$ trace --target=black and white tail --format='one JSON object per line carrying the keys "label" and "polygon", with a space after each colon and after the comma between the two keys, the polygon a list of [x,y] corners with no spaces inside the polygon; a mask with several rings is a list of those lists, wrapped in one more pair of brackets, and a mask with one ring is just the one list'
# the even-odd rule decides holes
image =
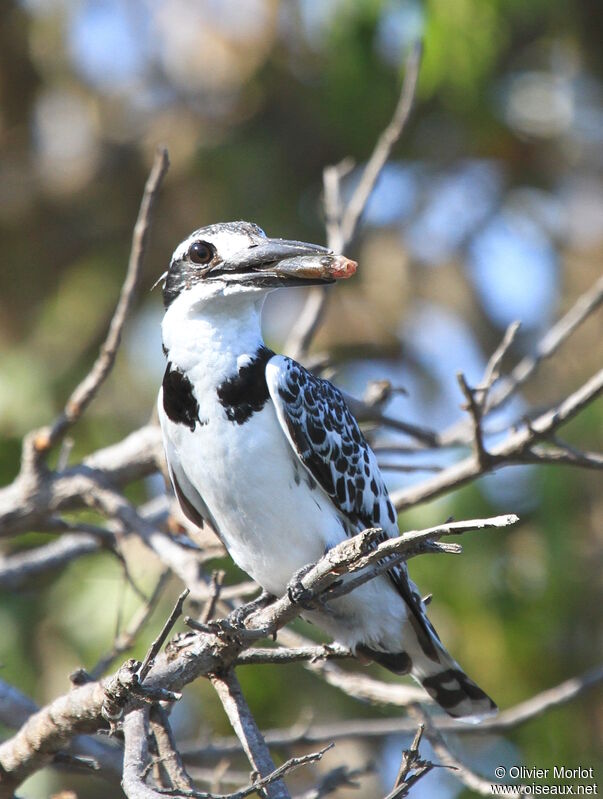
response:
{"label": "black and white tail", "polygon": [[427,616],[415,606],[415,613],[410,613],[406,621],[403,638],[406,651],[396,652],[379,651],[361,643],[356,648],[358,653],[368,657],[393,672],[399,674],[411,674],[424,688],[432,699],[450,716],[471,723],[477,723],[497,712],[498,708],[491,698],[472,680],[468,677],[460,666],[445,649]]}
{"label": "black and white tail", "polygon": [[411,672],[437,704],[441,706],[450,716],[469,722],[478,722],[497,712],[497,706],[489,696],[469,677],[438,641],[436,648],[438,655],[438,663],[424,656],[415,659]]}

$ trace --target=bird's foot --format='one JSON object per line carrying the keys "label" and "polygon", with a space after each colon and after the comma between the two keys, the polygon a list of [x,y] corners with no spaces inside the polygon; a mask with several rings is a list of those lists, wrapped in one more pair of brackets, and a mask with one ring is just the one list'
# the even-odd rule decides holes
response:
{"label": "bird's foot", "polygon": [[302,582],[303,577],[307,575],[314,567],[315,564],[307,564],[295,573],[287,584],[287,594],[291,602],[302,607],[307,610],[312,610],[315,598],[315,594],[313,590],[305,587]]}
{"label": "bird's foot", "polygon": [[229,614],[228,619],[234,628],[242,629],[246,629],[245,621],[249,616],[258,611],[263,609],[273,602],[277,598],[273,595],[263,589],[261,594],[253,600],[238,607]]}

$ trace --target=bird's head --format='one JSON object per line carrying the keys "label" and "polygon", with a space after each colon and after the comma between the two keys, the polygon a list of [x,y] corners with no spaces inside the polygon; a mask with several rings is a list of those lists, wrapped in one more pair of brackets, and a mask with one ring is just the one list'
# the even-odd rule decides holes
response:
{"label": "bird's head", "polygon": [[175,249],[168,271],[163,275],[163,296],[166,309],[185,292],[191,303],[202,304],[220,296],[228,297],[243,294],[256,295],[284,286],[302,286],[332,283],[335,279],[352,276],[356,269],[356,264],[343,256],[337,255],[323,246],[268,237],[257,225],[241,221],[210,225],[196,230]]}

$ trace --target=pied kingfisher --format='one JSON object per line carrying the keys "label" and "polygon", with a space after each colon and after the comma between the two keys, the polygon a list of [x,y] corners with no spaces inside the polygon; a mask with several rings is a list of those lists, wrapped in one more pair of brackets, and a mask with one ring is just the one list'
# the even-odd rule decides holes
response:
{"label": "pied kingfisher", "polygon": [[[287,590],[291,577],[339,542],[368,527],[381,527],[384,537],[399,535],[396,515],[374,455],[340,393],[330,382],[316,377],[292,359],[268,350],[261,335],[261,311],[266,294],[277,287],[325,283],[353,274],[357,264],[318,245],[268,238],[258,226],[242,221],[199,228],[177,247],[162,282],[165,311],[162,332],[167,364],[157,404],[171,482],[184,514],[200,527],[207,519],[236,563],[269,594],[277,596]],[[345,646],[399,674],[410,673],[449,715],[476,720],[497,710],[493,702],[464,672],[445,650],[427,616],[424,604],[403,563],[344,596],[302,614]]]}

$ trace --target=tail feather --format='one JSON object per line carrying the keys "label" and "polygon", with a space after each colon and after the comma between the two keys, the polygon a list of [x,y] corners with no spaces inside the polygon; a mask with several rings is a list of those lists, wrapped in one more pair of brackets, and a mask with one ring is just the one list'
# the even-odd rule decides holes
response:
{"label": "tail feather", "polygon": [[469,722],[478,722],[496,713],[498,708],[491,698],[472,680],[465,673],[455,661],[443,650],[446,660],[441,664],[439,672],[433,667],[427,677],[421,668],[413,668],[413,675],[421,684],[427,692],[450,716]]}
{"label": "tail feather", "polygon": [[470,679],[437,639],[432,641],[437,655],[437,661],[433,656],[433,649],[428,657],[418,646],[408,647],[412,651],[405,651],[393,653],[380,651],[359,643],[355,651],[373,660],[396,674],[410,674],[421,684],[432,699],[450,716],[470,723],[476,723],[496,713],[498,709],[495,703],[474,681]]}

